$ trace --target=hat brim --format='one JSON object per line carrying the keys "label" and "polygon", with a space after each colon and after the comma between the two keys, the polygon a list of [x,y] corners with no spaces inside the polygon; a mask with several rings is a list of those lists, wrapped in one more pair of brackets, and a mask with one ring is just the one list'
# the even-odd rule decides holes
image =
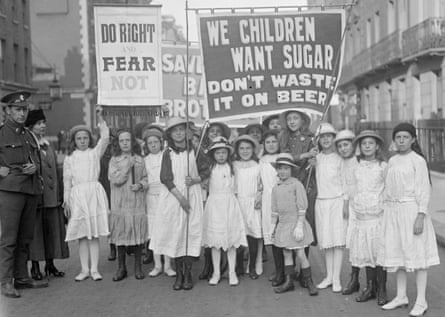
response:
{"label": "hat brim", "polygon": [[366,133],[367,134],[359,135],[353,140],[354,147],[355,146],[363,139],[369,137],[373,138],[378,142],[381,144],[385,143],[384,142],[383,138],[380,136],[376,134]]}
{"label": "hat brim", "polygon": [[239,143],[245,141],[243,142],[248,142],[252,144],[254,148],[254,152],[256,153],[259,148],[259,143],[254,139],[248,135],[246,134],[239,136],[238,138],[233,141],[234,147],[234,148],[238,148],[237,147]]}
{"label": "hat brim", "polygon": [[207,152],[207,155],[212,156],[214,151],[215,151],[219,149],[227,149],[229,151],[229,155],[232,155],[234,152],[234,150],[232,146],[228,145],[219,145],[221,146],[217,146],[209,148]]}
{"label": "hat brim", "polygon": [[277,169],[279,165],[286,165],[292,167],[297,168],[299,167],[295,164],[290,162],[282,161],[278,161],[280,162],[274,162],[273,164],[276,169]]}

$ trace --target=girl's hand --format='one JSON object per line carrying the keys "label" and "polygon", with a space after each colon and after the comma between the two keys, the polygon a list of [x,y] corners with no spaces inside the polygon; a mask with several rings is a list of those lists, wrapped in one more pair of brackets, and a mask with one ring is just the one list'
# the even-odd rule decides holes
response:
{"label": "girl's hand", "polygon": [[9,173],[10,169],[9,168],[4,166],[0,166],[0,177],[6,177]]}
{"label": "girl's hand", "polygon": [[139,191],[143,188],[142,184],[138,183],[139,184],[131,184],[130,186],[130,190],[134,192],[138,192]]}
{"label": "girl's hand", "polygon": [[302,241],[304,237],[303,224],[303,223],[299,221],[297,224],[296,228],[295,228],[293,233],[295,238],[297,241],[298,242]]}
{"label": "girl's hand", "polygon": [[193,184],[194,186],[194,182],[192,177],[190,176],[186,176],[185,180],[185,184],[187,187],[191,187]]}
{"label": "girl's hand", "polygon": [[67,202],[63,202],[62,206],[64,210],[64,214],[67,219],[69,219],[71,216],[71,212],[69,204]]}
{"label": "girl's hand", "polygon": [[308,160],[309,166],[316,167],[316,159],[317,158],[313,157]]}
{"label": "girl's hand", "polygon": [[414,229],[413,231],[414,235],[419,235],[423,233],[424,225],[424,220],[425,214],[419,213],[416,218],[414,224]]}
{"label": "girl's hand", "polygon": [[188,214],[190,211],[191,207],[189,201],[184,197],[182,197],[179,201],[180,204],[183,210]]}
{"label": "girl's hand", "polygon": [[347,220],[349,217],[349,201],[344,200],[346,201],[344,201],[343,210],[343,219]]}

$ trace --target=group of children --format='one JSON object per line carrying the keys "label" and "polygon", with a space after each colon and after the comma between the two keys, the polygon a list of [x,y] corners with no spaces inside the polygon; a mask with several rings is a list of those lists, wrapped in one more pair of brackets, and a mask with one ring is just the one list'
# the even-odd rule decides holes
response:
{"label": "group of children", "polygon": [[[359,290],[359,270],[365,266],[367,284],[355,300],[361,302],[376,298],[384,310],[409,304],[406,295],[406,272],[416,271],[417,300],[410,314],[417,317],[427,309],[425,294],[428,267],[439,263],[434,231],[426,209],[430,191],[428,168],[417,143],[415,127],[405,122],[393,130],[393,140],[398,152],[386,163],[383,154],[383,139],[373,131],[363,131],[357,136],[347,130],[338,132],[328,123],[321,123],[314,136],[309,129],[310,117],[302,111],[290,110],[278,115],[269,116],[263,123],[249,126],[230,143],[230,129],[222,122],[211,123],[206,131],[199,149],[191,142],[193,133],[186,121],[180,118],[170,118],[164,131],[156,126],[145,127],[142,136],[147,156],[141,157],[141,147],[130,130],[121,130],[116,135],[108,174],[111,187],[111,209],[108,216],[108,205],[104,191],[98,182],[99,161],[109,140],[109,132],[104,121],[100,123],[101,137],[94,148],[91,132],[87,127],[77,126],[71,130],[71,151],[64,163],[65,206],[68,216],[67,240],[78,240],[82,271],[74,280],[81,281],[91,276],[95,281],[102,278],[98,270],[98,236],[110,236],[110,242],[118,246],[119,268],[112,280],[118,281],[128,276],[125,263],[126,249],[131,247],[135,255],[135,277],[142,280],[141,255],[147,240],[154,255],[154,269],[148,274],[154,278],[163,272],[176,277],[173,289],[193,289],[192,268],[193,258],[198,257],[204,246],[205,266],[200,278],[207,279],[210,285],[217,285],[222,277],[221,260],[222,251],[227,253],[229,285],[239,285],[239,276],[246,273],[255,281],[263,272],[263,247],[271,244],[276,273],[270,278],[276,294],[294,290],[296,262],[300,264],[299,282],[312,295],[318,295],[318,290],[332,287],[332,291],[350,294]],[[309,246],[318,245],[324,252],[326,276],[318,285],[314,286],[309,260]],[[352,266],[351,281],[342,289],[340,276],[344,247],[348,248]],[[387,304],[386,296],[386,271],[397,271],[397,296]],[[169,264],[174,257],[175,271]],[[248,265],[244,269],[244,260],[247,255]]]}

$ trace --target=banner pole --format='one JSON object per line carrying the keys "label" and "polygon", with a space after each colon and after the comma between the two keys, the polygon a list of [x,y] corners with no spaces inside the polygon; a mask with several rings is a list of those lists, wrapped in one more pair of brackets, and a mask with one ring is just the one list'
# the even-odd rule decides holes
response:
{"label": "banner pole", "polygon": [[[188,9],[188,0],[186,0],[185,3],[186,25],[186,62],[185,69],[186,75],[185,73],[186,85],[186,93],[185,97],[186,105],[185,109],[186,115],[186,140],[187,162],[187,177],[190,177],[190,172],[189,139],[189,90],[189,68],[188,70],[189,62],[189,32]],[[189,218],[190,209],[186,213],[186,238],[185,255],[188,256],[189,232]],[[189,202],[190,190],[190,186],[186,186],[186,198]]]}

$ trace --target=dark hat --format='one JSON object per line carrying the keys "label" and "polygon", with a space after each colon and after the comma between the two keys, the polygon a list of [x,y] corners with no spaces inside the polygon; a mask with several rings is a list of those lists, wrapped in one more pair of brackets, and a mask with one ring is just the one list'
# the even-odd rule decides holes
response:
{"label": "dark hat", "polygon": [[279,114],[275,114],[271,115],[267,117],[263,120],[262,124],[264,128],[264,129],[268,130],[269,128],[269,124],[271,120],[278,119],[279,121],[280,117],[279,119]]}
{"label": "dark hat", "polygon": [[27,127],[31,127],[35,125],[38,121],[42,120],[46,120],[46,118],[42,109],[38,109],[34,110],[30,110],[28,113],[27,120],[26,118],[25,125]]}
{"label": "dark hat", "polygon": [[163,136],[163,133],[157,129],[155,128],[151,128],[149,129],[145,129],[142,136],[142,139],[145,140],[149,137],[154,136],[162,140]]}
{"label": "dark hat", "polygon": [[231,131],[229,127],[229,126],[222,122],[212,122],[211,124],[210,122],[209,128],[215,125],[220,127],[222,131],[222,135],[227,139],[229,139],[231,135]]}
{"label": "dark hat", "polygon": [[1,102],[6,104],[7,106],[24,107],[28,107],[29,103],[25,101],[31,96],[31,93],[26,91],[18,91],[5,95],[1,100]]}
{"label": "dark hat", "polygon": [[149,124],[146,122],[138,122],[134,127],[134,134],[136,138],[141,139],[142,139],[142,135],[143,131]]}
{"label": "dark hat", "polygon": [[295,109],[291,109],[284,112],[280,115],[280,120],[281,118],[282,124],[286,125],[287,121],[287,117],[290,113],[294,113],[294,112],[299,114],[304,122],[305,126],[306,124],[308,128],[309,127],[311,123],[311,119],[309,115],[304,112],[300,110]]}
{"label": "dark hat", "polygon": [[275,129],[273,130],[268,130],[264,132],[263,139],[264,140],[270,136],[273,135],[277,137],[277,139],[280,133],[280,131]]}
{"label": "dark hat", "polygon": [[258,128],[261,132],[262,134],[264,133],[264,129],[262,125],[258,123],[252,123],[254,124],[250,124],[246,126],[246,127],[242,129],[242,133],[240,134],[248,134],[250,130],[254,128]]}
{"label": "dark hat", "polygon": [[395,128],[394,128],[392,136],[393,140],[395,137],[395,136],[398,132],[405,131],[411,134],[412,137],[417,138],[416,129],[412,124],[406,122],[398,124]]}

